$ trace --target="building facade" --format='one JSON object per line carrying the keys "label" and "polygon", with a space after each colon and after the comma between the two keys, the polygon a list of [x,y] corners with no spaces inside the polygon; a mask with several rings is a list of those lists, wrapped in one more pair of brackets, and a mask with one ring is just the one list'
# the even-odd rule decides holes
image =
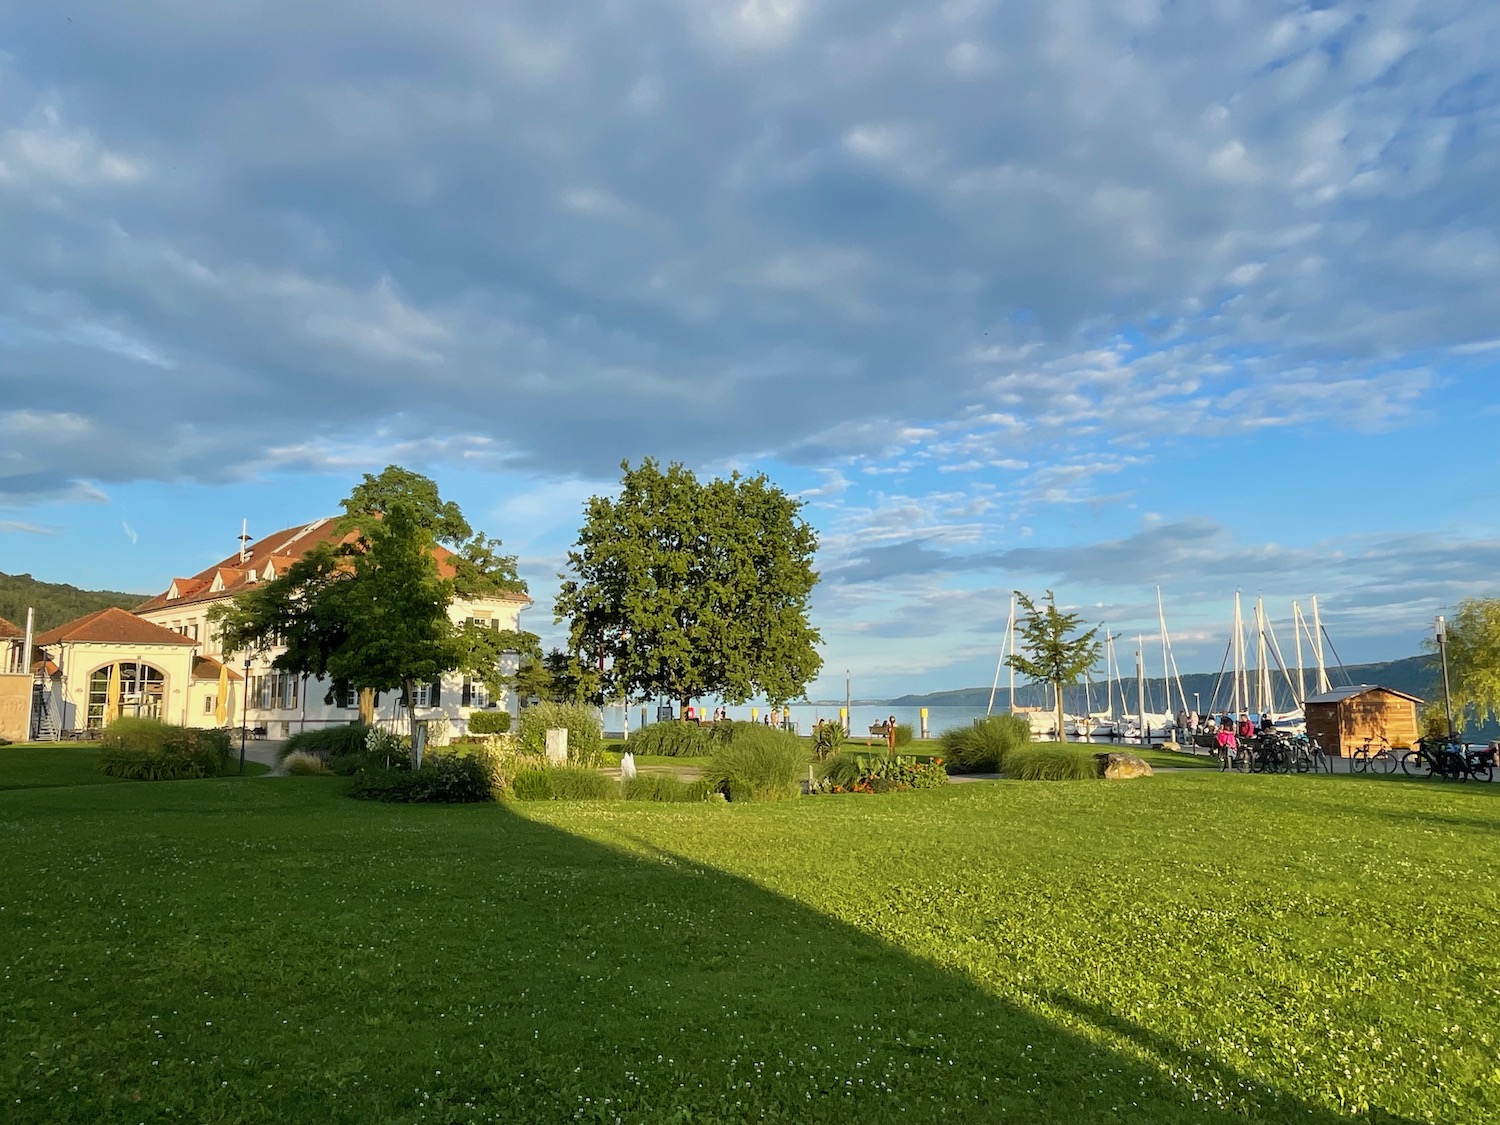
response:
{"label": "building facade", "polygon": [[[345,542],[334,518],[325,518],[254,540],[243,537],[239,551],[190,577],[174,578],[167,590],[132,611],[108,610],[82,618],[35,638],[57,670],[48,669],[46,696],[58,732],[99,729],[112,714],[142,714],[189,726],[245,728],[265,737],[284,738],[300,731],[356,722],[360,705],[355,692],[336,697],[327,682],[283,672],[271,667],[282,647],[251,654],[225,653],[209,612],[243,592],[279,576],[316,544]],[[466,732],[468,717],[476,710],[516,710],[513,692],[491,700],[483,683],[448,675],[438,682],[418,685],[415,702],[418,719],[431,722],[436,741]],[[532,603],[524,594],[507,594],[489,599],[453,602],[448,615],[457,624],[469,619],[498,630],[518,630],[520,613]],[[376,697],[376,722],[405,724],[399,691]],[[451,577],[448,551],[437,548],[438,568]]]}

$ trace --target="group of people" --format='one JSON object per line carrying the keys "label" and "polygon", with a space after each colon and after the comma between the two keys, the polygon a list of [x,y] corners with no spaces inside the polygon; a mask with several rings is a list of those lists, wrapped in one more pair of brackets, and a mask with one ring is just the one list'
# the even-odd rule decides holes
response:
{"label": "group of people", "polygon": [[[682,721],[705,724],[729,720],[727,707],[721,705],[713,710],[711,718],[692,705],[687,705],[682,712]],[[772,708],[761,720],[764,726],[781,727],[790,724],[790,712]]]}
{"label": "group of people", "polygon": [[1252,720],[1248,712],[1241,712],[1236,719],[1232,713],[1199,716],[1196,712],[1184,711],[1178,712],[1177,723],[1183,737],[1190,739],[1200,735],[1210,737],[1221,755],[1237,756],[1241,749],[1240,743],[1276,729],[1273,716],[1268,712],[1260,714],[1258,723]]}

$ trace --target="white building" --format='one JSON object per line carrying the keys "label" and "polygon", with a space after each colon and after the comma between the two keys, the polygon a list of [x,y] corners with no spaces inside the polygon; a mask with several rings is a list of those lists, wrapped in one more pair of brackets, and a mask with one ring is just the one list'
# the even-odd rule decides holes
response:
{"label": "white building", "polygon": [[[270,665],[281,649],[256,654],[247,662],[238,654],[225,655],[208,611],[259,583],[274,579],[316,544],[338,541],[337,519],[325,518],[244,543],[238,552],[191,577],[174,579],[166,591],[128,613],[117,610],[94,614],[38,636],[37,643],[57,666],[47,692],[57,711],[52,720],[62,732],[104,726],[105,712],[148,715],[191,726],[245,726],[274,739],[303,730],[358,721],[358,702],[354,693],[328,700],[330,684],[274,670]],[[439,682],[418,685],[416,705],[419,719],[447,718],[451,735],[466,733],[468,716],[478,709],[516,710],[513,693],[491,700],[483,683],[449,675]],[[448,612],[456,624],[471,619],[498,630],[519,630],[519,613],[533,603],[523,594],[506,594],[482,600],[455,601]],[[398,691],[377,697],[377,721],[402,719]],[[439,546],[436,560],[447,577],[449,552]]]}

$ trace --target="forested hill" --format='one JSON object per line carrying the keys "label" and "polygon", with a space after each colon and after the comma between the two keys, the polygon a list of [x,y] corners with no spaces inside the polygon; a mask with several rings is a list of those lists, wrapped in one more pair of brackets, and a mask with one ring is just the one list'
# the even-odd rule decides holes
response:
{"label": "forested hill", "polygon": [[[1440,697],[1439,676],[1429,656],[1414,656],[1395,661],[1330,668],[1329,675],[1333,686],[1365,683],[1392,688],[1429,701]],[[987,686],[919,695],[906,695],[886,701],[889,706],[952,706],[983,708],[988,705],[991,689]],[[1221,709],[1231,705],[1227,694],[1233,689],[1226,674],[1221,683],[1218,673],[1182,675],[1182,686],[1191,707],[1196,692],[1205,710],[1209,709],[1218,685],[1219,697],[1216,706]],[[1162,678],[1147,680],[1147,693],[1153,711],[1165,710]],[[1050,702],[1037,687],[1028,687],[1023,696],[1018,685],[1018,704],[1045,705]],[[1069,711],[1082,711],[1084,704],[1084,689],[1081,685],[1066,692],[1065,705]],[[1274,670],[1273,681],[1279,707],[1288,706],[1286,684],[1279,670]],[[1095,683],[1089,696],[1095,710],[1105,710],[1104,686]],[[1007,683],[1004,676],[996,697],[997,707],[1009,705]],[[1135,708],[1136,687],[1133,677],[1125,685],[1131,711]],[[1315,673],[1308,671],[1306,676],[1309,693],[1315,689]],[[1175,711],[1179,703],[1174,681],[1171,710]]]}
{"label": "forested hill", "polygon": [[39,581],[29,574],[11,575],[0,573],[0,616],[24,629],[28,606],[36,610],[36,629],[39,633],[95,611],[113,606],[131,609],[147,600],[151,595],[106,591],[82,590],[70,585]]}

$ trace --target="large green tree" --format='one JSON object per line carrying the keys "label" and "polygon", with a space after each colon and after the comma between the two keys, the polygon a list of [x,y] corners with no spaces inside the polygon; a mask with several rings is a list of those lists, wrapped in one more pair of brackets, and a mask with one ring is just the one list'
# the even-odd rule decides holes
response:
{"label": "large green tree", "polygon": [[[473,531],[455,503],[443,502],[433,480],[392,465],[377,476],[367,475],[343,503],[339,541],[317,544],[283,574],[236,597],[232,604],[216,609],[226,651],[261,651],[284,645],[272,663],[277,669],[330,680],[330,693],[354,688],[368,702],[375,692],[400,690],[415,734],[415,686],[456,671],[484,681],[496,695],[503,690],[502,660],[507,654],[538,651],[534,634],[452,623],[447,612],[455,598],[471,599],[526,591],[512,557],[498,554],[499,543]],[[414,760],[420,765],[419,739],[413,738]]]}
{"label": "large green tree", "polygon": [[635,468],[625,461],[619,496],[591,498],[556,606],[557,619],[570,621],[570,654],[580,668],[601,669],[599,687],[604,698],[644,699],[665,696],[682,704],[711,695],[737,703],[762,694],[775,706],[800,697],[823,663],[816,650],[822,636],[807,622],[808,597],[818,578],[812,564],[817,545],[815,530],[801,517],[801,502],[787,496],[763,475],[699,481],[691,471],[675,463],[663,470],[650,458]]}
{"label": "large green tree", "polygon": [[[1469,598],[1460,602],[1455,613],[1446,620],[1446,643],[1453,712],[1456,724],[1461,727],[1500,715],[1500,598]],[[1429,639],[1423,643],[1427,650],[1436,654],[1436,639]]]}
{"label": "large green tree", "polygon": [[1019,622],[1021,651],[1006,658],[1006,663],[1034,682],[1049,684],[1053,689],[1056,729],[1059,741],[1067,741],[1064,725],[1063,688],[1075,684],[1099,658],[1102,643],[1097,639],[1098,627],[1083,633],[1076,633],[1082,621],[1080,614],[1063,612],[1057,609],[1054,592],[1047,590],[1043,605],[1039,606],[1026,594],[1016,590],[1017,601],[1024,614]]}

